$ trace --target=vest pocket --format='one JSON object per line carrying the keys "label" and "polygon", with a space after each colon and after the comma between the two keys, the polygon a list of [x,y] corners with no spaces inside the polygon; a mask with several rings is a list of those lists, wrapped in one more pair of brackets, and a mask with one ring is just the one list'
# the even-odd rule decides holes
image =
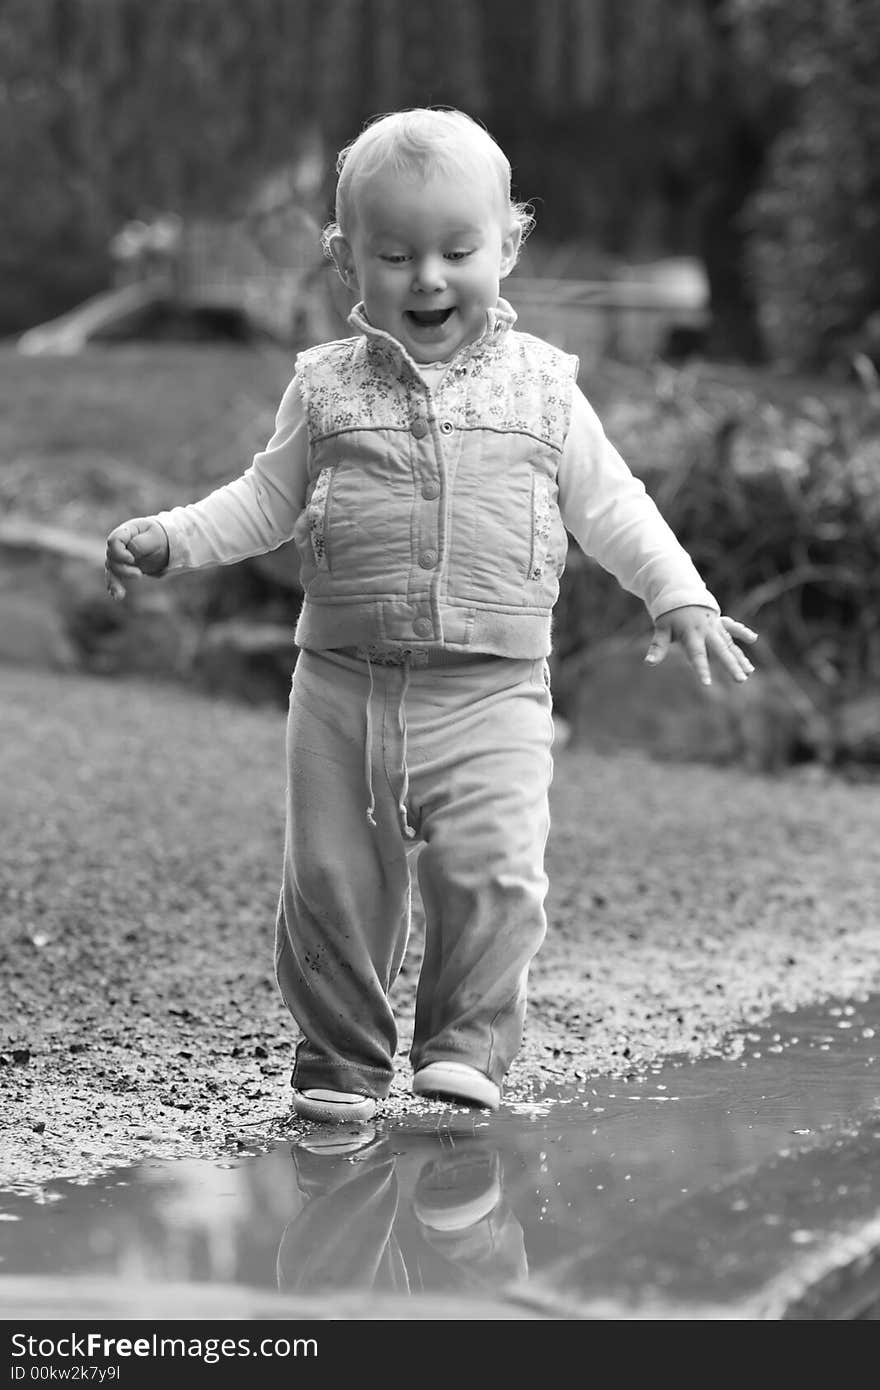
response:
{"label": "vest pocket", "polygon": [[316,568],[320,570],[329,570],[329,553],[328,549],[330,492],[333,468],[328,466],[321,469],[317,477],[314,488],[306,509],[309,536]]}
{"label": "vest pocket", "polygon": [[539,581],[544,576],[551,544],[553,516],[553,505],[551,501],[549,480],[545,475],[534,473],[532,481],[532,520],[531,553],[528,575],[530,581]]}

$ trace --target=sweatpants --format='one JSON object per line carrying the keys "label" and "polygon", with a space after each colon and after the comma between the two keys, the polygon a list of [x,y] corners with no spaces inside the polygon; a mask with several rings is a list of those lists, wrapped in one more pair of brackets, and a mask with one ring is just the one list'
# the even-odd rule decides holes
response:
{"label": "sweatpants", "polygon": [[404,957],[409,933],[413,860],[425,914],[425,944],[417,994],[410,1058],[414,1071],[431,1061],[465,1061],[500,1085],[522,1042],[529,966],[546,933],[544,860],[548,834],[553,730],[547,662],[488,657],[448,666],[377,665],[338,653],[302,651],[294,671],[287,728],[287,814],[282,885],[277,920],[275,966],[281,996],[300,1029],[292,1081],[296,1088],[322,1087],[385,1097],[393,1079],[398,1032],[388,996]]}

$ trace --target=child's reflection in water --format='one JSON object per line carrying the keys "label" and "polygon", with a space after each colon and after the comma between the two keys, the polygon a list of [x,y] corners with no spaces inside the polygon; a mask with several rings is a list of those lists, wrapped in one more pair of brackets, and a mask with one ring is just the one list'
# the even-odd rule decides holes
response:
{"label": "child's reflection in water", "polygon": [[302,1206],[283,1232],[278,1251],[277,1271],[279,1290],[370,1289],[380,1292],[491,1290],[527,1277],[528,1269],[522,1227],[504,1197],[501,1157],[496,1150],[458,1137],[452,1145],[432,1138],[422,1147],[407,1143],[406,1152],[396,1151],[391,1136],[377,1136],[370,1125],[347,1132],[314,1133],[291,1149]]}

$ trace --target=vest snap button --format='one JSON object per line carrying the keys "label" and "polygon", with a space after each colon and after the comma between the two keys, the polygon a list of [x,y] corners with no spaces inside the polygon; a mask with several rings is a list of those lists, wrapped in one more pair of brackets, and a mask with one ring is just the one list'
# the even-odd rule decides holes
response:
{"label": "vest snap button", "polygon": [[417,416],[411,423],[411,432],[414,437],[418,439],[422,439],[427,435],[429,428],[428,421],[422,416]]}
{"label": "vest snap button", "polygon": [[420,554],[419,563],[422,568],[427,569],[435,567],[438,559],[438,554],[436,550],[431,549],[427,549]]}
{"label": "vest snap button", "polygon": [[424,617],[418,617],[413,624],[413,629],[416,635],[423,637],[430,637],[433,633],[433,625],[431,619]]}
{"label": "vest snap button", "polygon": [[429,481],[422,486],[421,493],[423,499],[428,500],[436,500],[440,494],[440,485],[435,481]]}
{"label": "vest snap button", "polygon": [[452,433],[454,428],[452,422],[448,420],[443,420],[440,424],[439,428],[442,433],[447,435]]}

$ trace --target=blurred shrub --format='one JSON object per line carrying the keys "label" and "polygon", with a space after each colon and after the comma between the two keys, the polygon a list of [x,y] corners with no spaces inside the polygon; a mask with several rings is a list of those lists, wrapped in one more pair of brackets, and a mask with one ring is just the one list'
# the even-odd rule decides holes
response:
{"label": "blurred shrub", "polygon": [[[754,658],[824,723],[830,739],[837,712],[880,680],[880,401],[854,391],[821,396],[790,387],[773,401],[750,389],[697,368],[655,373],[652,390],[610,395],[604,414],[608,434],[640,477],[726,612],[755,627],[762,637]],[[555,644],[560,668],[626,633],[647,633],[650,626],[640,603],[573,546],[557,613]]]}
{"label": "blurred shrub", "polygon": [[[727,613],[752,624],[759,632],[755,679],[731,692],[714,686],[715,714],[694,693],[689,671],[659,670],[642,682],[638,658],[651,627],[642,603],[572,545],[554,621],[554,688],[560,713],[576,725],[579,702],[595,730],[596,701],[602,701],[610,734],[638,732],[672,754],[686,745],[696,757],[738,759],[740,744],[754,765],[770,769],[807,757],[838,763],[880,762],[880,401],[868,391],[709,364],[644,368],[606,362],[581,380],[615,445],[646,486]],[[104,596],[101,571],[104,533],[122,518],[191,500],[237,474],[272,433],[275,408],[292,363],[285,351],[163,344],[88,351],[71,359],[30,359],[0,353],[5,390],[0,435],[0,572],[11,601],[39,598],[45,609],[43,648],[55,650],[60,610],[64,645],[84,668],[111,673],[126,668],[120,653],[136,649],[140,670],[155,659],[175,677],[247,699],[286,702],[293,657],[291,638],[300,600],[295,557],[287,547],[260,559],[142,587],[140,601],[113,606]],[[46,558],[51,584],[34,559],[28,580],[1,534],[18,521],[37,523],[92,543],[98,557],[78,585]],[[7,604],[0,627],[0,660],[7,635],[10,659],[25,659],[28,642],[10,639],[13,623]],[[17,618],[17,633],[35,631],[32,602]],[[164,623],[172,643],[157,644]]]}
{"label": "blurred shrub", "polygon": [[740,220],[748,241],[748,261],[767,348],[774,359],[805,367],[844,366],[870,315],[880,310],[880,262],[876,251],[880,232],[880,181],[877,172],[880,149],[880,85],[876,79],[880,57],[880,9],[873,0],[801,0],[796,6],[785,0],[733,0],[731,8],[741,48],[750,55],[749,74],[758,87],[773,73],[777,105],[786,115],[767,147],[762,177]]}

